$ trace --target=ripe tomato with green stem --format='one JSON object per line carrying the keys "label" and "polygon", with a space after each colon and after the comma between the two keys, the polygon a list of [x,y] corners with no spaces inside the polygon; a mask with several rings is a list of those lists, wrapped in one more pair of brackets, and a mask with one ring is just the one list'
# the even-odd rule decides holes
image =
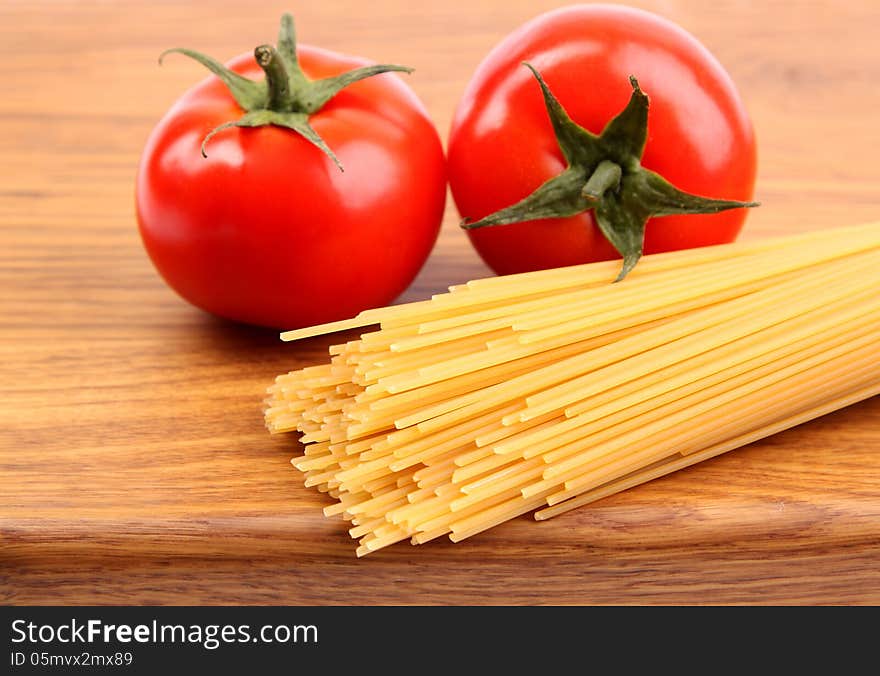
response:
{"label": "ripe tomato with green stem", "polygon": [[398,65],[371,65],[361,59],[295,43],[293,19],[283,16],[277,47],[265,44],[225,65],[190,49],[168,50],[194,58],[214,74],[184,93],[152,131],[142,155],[136,186],[137,217],[144,246],[160,274],[183,298],[202,309],[228,319],[282,329],[295,328],[354,316],[363,309],[390,304],[411,282],[428,257],[439,231],[446,195],[445,159],[439,137],[420,100],[393,71],[410,71]]}
{"label": "ripe tomato with green stem", "polygon": [[753,193],[756,171],[756,143],[751,121],[731,78],[709,51],[684,29],[652,13],[616,5],[577,5],[546,13],[520,27],[494,48],[475,72],[456,110],[448,142],[448,168],[451,191],[471,241],[485,262],[500,275],[623,257],[621,280],[644,254],[734,241],[742,228]]}

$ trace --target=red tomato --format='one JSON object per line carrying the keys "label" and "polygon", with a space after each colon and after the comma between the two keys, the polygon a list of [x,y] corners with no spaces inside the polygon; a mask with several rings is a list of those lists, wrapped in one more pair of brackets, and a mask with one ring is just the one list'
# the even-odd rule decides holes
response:
{"label": "red tomato", "polygon": [[[219,78],[212,76],[185,92],[153,130],[144,151],[137,180],[137,216],[144,245],[161,276],[187,301],[221,317],[265,326],[288,329],[350,317],[364,309],[389,304],[409,285],[429,255],[438,233],[445,203],[445,163],[440,139],[422,104],[404,82],[395,74],[381,74],[345,88],[309,118],[309,124],[341,161],[342,172],[325,153],[294,131],[277,126],[224,129],[207,141],[205,158],[199,148],[209,130],[240,117],[243,112]],[[334,76],[366,64],[364,60],[302,45],[298,51],[300,66],[310,80]],[[244,54],[230,62],[230,69],[257,81],[263,75],[252,54]]]}
{"label": "red tomato", "polygon": [[[452,194],[462,217],[474,221],[517,202],[567,167],[556,141],[538,84],[523,62],[531,62],[574,121],[596,135],[625,107],[632,92],[628,77],[633,74],[650,101],[643,166],[661,175],[680,190],[698,195],[744,201],[752,197],[756,171],[756,145],[751,122],[730,77],[714,57],[695,38],[671,22],[641,10],[611,5],[571,6],[539,16],[512,33],[489,54],[476,71],[456,111],[448,143],[448,170]],[[500,275],[608,259],[619,256],[597,227],[593,210],[569,217],[539,220],[468,230],[471,241],[486,263]],[[709,215],[674,215],[649,219],[645,230],[644,253],[650,253],[733,241],[740,231],[748,210],[737,209]]]}

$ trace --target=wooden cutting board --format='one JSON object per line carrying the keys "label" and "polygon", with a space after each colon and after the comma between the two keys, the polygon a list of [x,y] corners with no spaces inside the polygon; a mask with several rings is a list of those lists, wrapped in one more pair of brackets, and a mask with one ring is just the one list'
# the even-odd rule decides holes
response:
{"label": "wooden cutting board", "polygon": [[[0,110],[0,603],[139,603],[434,604],[803,603],[878,604],[880,597],[880,399],[868,401],[546,523],[522,517],[460,544],[397,545],[358,561],[343,522],[322,517],[323,498],[304,487],[288,460],[297,450],[294,438],[269,436],[262,425],[261,398],[275,374],[322,360],[330,337],[283,345],[275,333],[218,321],[184,304],[159,280],[140,246],[132,210],[135,166],[147,132],[179,92],[203,75],[196,65],[173,59],[160,69],[154,59],[165,46],[191,46],[225,59],[273,37],[282,5],[256,13],[232,3],[160,5],[136,0],[120,5],[84,1],[75,7],[36,2],[0,5],[0,74],[5,85]],[[880,65],[873,34],[880,15],[876,2],[822,3],[808,11],[734,3],[637,3],[666,15],[700,37],[732,73],[754,117],[761,150],[758,196],[764,205],[751,215],[744,238],[880,220],[880,174],[871,151],[879,147]],[[445,134],[457,98],[476,64],[503,35],[534,14],[560,3],[489,0],[423,5],[382,0],[366,11],[356,1],[303,5],[298,19],[302,41],[416,67],[411,83]],[[421,299],[451,284],[487,274],[457,226],[452,204],[433,258],[403,299]]]}

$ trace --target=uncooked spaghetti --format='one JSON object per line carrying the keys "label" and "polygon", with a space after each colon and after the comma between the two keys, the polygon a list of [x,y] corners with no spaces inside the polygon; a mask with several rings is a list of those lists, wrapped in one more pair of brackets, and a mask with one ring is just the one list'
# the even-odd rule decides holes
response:
{"label": "uncooked spaghetti", "polygon": [[285,341],[379,325],[356,339],[330,347],[329,362],[280,375],[269,391],[264,418],[271,432],[298,431],[305,448],[292,462],[304,475],[306,484],[336,499],[323,512],[348,519],[359,556],[408,538],[415,545],[446,535],[456,542],[529,511],[542,520],[733,449],[880,392],[880,225],[875,224],[646,256],[626,280],[612,285],[618,263],[613,261],[471,281],[424,301],[365,311],[353,319],[281,334]]}

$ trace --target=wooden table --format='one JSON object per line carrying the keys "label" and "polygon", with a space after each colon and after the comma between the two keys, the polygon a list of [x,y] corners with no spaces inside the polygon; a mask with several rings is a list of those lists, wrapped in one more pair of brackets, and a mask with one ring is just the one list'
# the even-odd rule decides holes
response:
{"label": "wooden table", "polygon": [[[225,59],[273,37],[283,4],[257,11],[238,2],[149,3],[6,2],[0,5],[0,234],[0,603],[224,604],[693,603],[866,604],[880,602],[880,402],[877,398],[543,524],[523,517],[458,545],[440,541],[417,549],[403,543],[358,561],[342,522],[321,517],[322,499],[305,488],[289,463],[295,439],[267,435],[261,420],[261,394],[276,374],[322,358],[328,339],[282,345],[276,333],[223,323],[184,304],[160,281],[141,247],[132,211],[135,168],[148,131],[179,93],[204,73],[182,57],[158,68],[155,57],[167,46],[190,46]],[[880,219],[880,124],[880,60],[875,46],[880,4],[866,0],[844,3],[639,2],[694,32],[729,69],[753,115],[760,143],[759,209],[750,215],[746,238]],[[455,103],[477,62],[501,37],[532,15],[561,3],[509,0],[427,3],[343,1],[299,4],[300,40],[417,68],[410,81],[445,134]],[[416,299],[486,272],[457,226],[452,204],[430,263],[404,297]]]}

